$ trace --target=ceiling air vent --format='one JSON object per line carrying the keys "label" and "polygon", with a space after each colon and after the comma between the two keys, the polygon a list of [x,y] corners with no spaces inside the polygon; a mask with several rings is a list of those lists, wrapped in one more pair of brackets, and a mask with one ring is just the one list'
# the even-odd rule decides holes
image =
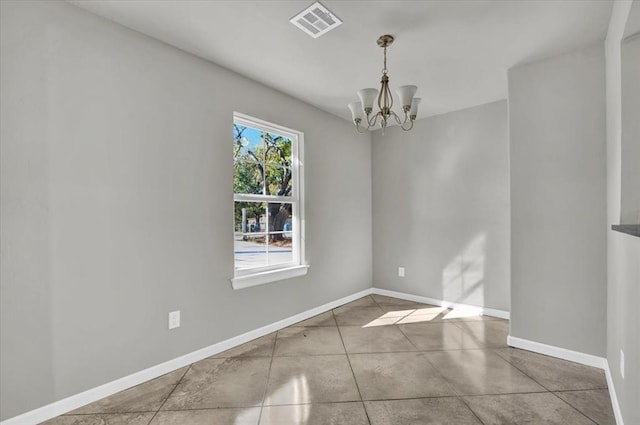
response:
{"label": "ceiling air vent", "polygon": [[330,11],[318,2],[316,2],[289,20],[290,22],[315,39],[342,24],[342,21],[338,18]]}

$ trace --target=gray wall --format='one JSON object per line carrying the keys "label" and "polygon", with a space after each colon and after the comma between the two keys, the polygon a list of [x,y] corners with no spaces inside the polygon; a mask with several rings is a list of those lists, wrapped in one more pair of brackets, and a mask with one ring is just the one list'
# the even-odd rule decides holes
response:
{"label": "gray wall", "polygon": [[[351,124],[226,70],[63,2],[1,2],[1,158],[1,242],[1,418],[5,419],[369,287],[371,283],[371,138],[356,135]],[[233,270],[231,112],[238,111],[305,132],[307,258],[311,266],[307,277],[236,291],[230,286]],[[176,309],[182,310],[182,328],[167,331],[167,312]]]}
{"label": "gray wall", "polygon": [[[379,131],[374,133],[372,150],[374,244],[373,255],[373,286],[428,297],[504,310],[509,310],[509,188],[507,114],[507,101],[500,101],[417,121],[412,132],[405,132],[396,127],[388,129],[384,137]],[[398,277],[398,266],[405,266],[406,278]]]}
{"label": "gray wall", "polygon": [[509,69],[508,73],[511,189],[511,336],[599,356],[605,356],[606,320],[606,215],[604,54],[602,47],[595,47]]}
{"label": "gray wall", "polygon": [[[620,223],[627,224],[640,224],[640,32],[624,40],[621,47],[622,65],[622,144],[621,148],[622,162],[622,185]],[[640,8],[636,3],[636,7]]]}
{"label": "gray wall", "polygon": [[[640,340],[639,336],[640,322],[640,313],[638,306],[640,299],[640,238],[610,230],[612,224],[620,224],[622,189],[622,140],[623,132],[622,121],[623,115],[621,65],[621,43],[626,23],[627,31],[631,26],[640,29],[640,3],[635,1],[629,14],[629,4],[619,2],[614,5],[612,17],[606,43],[607,157],[607,267],[608,276],[607,299],[607,357],[615,390],[625,424],[640,424]],[[625,352],[625,376],[623,379],[620,370],[620,350]],[[624,109],[624,117],[629,113],[638,113],[638,109],[630,111]]]}

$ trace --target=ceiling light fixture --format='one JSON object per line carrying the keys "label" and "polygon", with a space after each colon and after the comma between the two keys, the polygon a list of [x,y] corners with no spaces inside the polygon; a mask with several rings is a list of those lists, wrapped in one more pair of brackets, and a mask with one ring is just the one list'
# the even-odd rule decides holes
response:
{"label": "ceiling light fixture", "polygon": [[[413,85],[400,86],[397,91],[404,115],[404,119],[401,119],[392,109],[393,103],[393,99],[389,85],[389,80],[387,66],[387,47],[393,43],[394,37],[390,35],[382,35],[377,39],[377,44],[384,49],[384,65],[382,70],[381,85],[380,91],[374,88],[368,88],[362,89],[357,92],[360,102],[353,102],[348,105],[357,131],[361,133],[365,131],[360,131],[362,120],[365,119],[367,125],[366,129],[370,129],[379,125],[383,132],[387,126],[388,121],[392,116],[404,131],[408,131],[412,129],[417,115],[418,106],[421,100],[413,96],[417,90],[417,86]],[[372,115],[373,109],[373,105],[377,95],[378,112]]]}

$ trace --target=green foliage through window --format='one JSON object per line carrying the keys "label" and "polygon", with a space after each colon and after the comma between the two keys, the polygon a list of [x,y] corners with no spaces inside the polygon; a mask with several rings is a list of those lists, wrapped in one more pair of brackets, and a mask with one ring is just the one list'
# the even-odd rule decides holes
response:
{"label": "green foliage through window", "polygon": [[[261,131],[234,123],[233,129],[234,143],[234,194],[268,195],[283,197],[291,197],[293,188],[292,161],[292,141],[288,138],[265,131]],[[287,223],[290,219],[292,212],[291,203],[268,202],[265,209],[265,202],[254,202],[236,201],[234,210],[235,222],[235,231],[241,232],[243,223],[242,210],[245,209],[245,232],[249,222],[254,223],[254,228],[258,228],[268,215],[269,229],[261,229],[262,232],[270,232],[269,241],[285,241],[287,235],[279,232],[286,231]]]}

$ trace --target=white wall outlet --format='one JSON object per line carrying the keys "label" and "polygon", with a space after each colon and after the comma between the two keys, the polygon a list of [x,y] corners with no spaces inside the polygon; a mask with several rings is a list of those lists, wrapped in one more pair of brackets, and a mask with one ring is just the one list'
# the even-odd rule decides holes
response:
{"label": "white wall outlet", "polygon": [[403,267],[398,267],[398,276],[401,277],[405,277],[405,268]]}
{"label": "white wall outlet", "polygon": [[169,312],[168,327],[170,330],[176,328],[180,327],[180,311],[178,310],[176,311]]}
{"label": "white wall outlet", "polygon": [[620,373],[622,378],[624,379],[625,372],[625,368],[624,351],[622,350],[620,350]]}

